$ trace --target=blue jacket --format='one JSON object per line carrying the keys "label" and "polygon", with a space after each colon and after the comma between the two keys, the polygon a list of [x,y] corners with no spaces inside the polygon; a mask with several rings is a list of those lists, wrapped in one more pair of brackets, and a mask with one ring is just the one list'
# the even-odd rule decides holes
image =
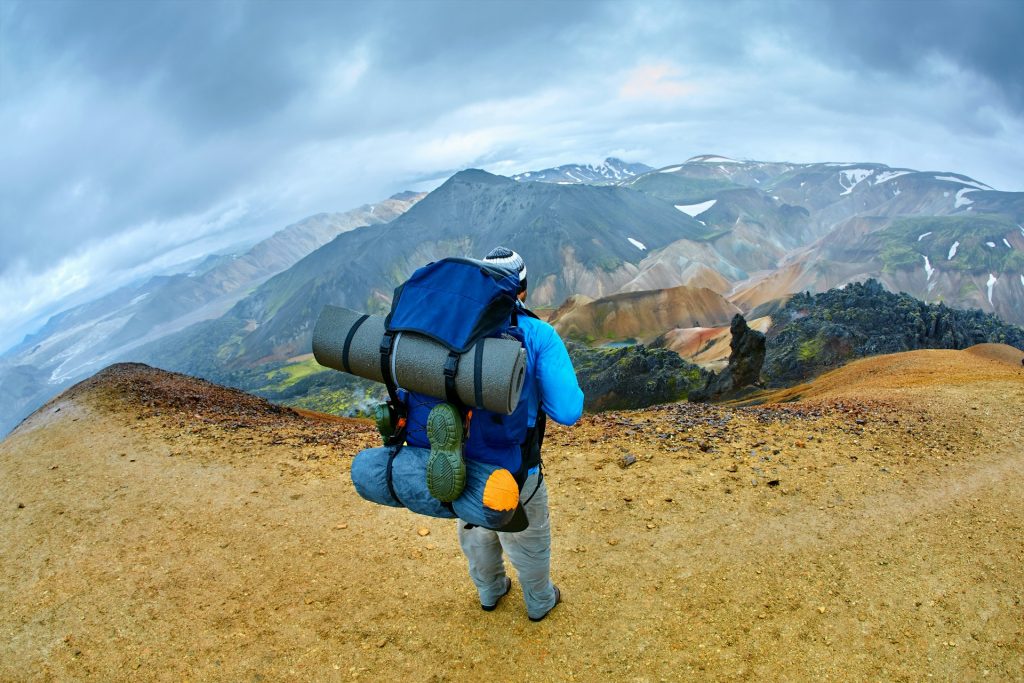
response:
{"label": "blue jacket", "polygon": [[525,316],[519,316],[519,326],[525,335],[524,343],[527,353],[527,370],[522,397],[529,401],[528,424],[531,428],[536,422],[539,405],[555,421],[564,425],[572,425],[581,417],[583,406],[583,393],[578,384],[575,372],[564,343],[551,325],[543,321]]}

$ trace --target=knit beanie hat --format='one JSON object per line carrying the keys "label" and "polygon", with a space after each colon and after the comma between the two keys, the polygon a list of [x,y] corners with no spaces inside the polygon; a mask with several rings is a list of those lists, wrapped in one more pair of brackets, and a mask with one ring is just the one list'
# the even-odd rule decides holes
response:
{"label": "knit beanie hat", "polygon": [[525,291],[527,287],[527,271],[525,263],[521,256],[516,252],[503,246],[499,246],[491,250],[484,259],[487,262],[507,269],[518,274],[520,284],[519,291]]}

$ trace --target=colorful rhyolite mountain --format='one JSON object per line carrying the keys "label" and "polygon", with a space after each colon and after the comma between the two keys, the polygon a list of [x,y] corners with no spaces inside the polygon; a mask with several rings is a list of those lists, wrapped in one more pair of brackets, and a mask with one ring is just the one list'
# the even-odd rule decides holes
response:
{"label": "colorful rhyolite mountain", "polygon": [[121,356],[224,381],[250,382],[252,376],[306,362],[313,323],[325,303],[376,312],[386,311],[395,287],[423,263],[449,255],[481,256],[498,243],[517,249],[529,264],[531,306],[560,310],[554,323],[568,336],[587,341],[659,339],[671,348],[693,348],[695,337],[708,337],[696,351],[706,356],[714,334],[686,330],[728,327],[728,314],[740,311],[752,320],[772,314],[796,291],[819,292],[874,277],[890,290],[905,291],[923,301],[992,312],[1011,323],[1024,324],[1024,193],[998,192],[971,178],[950,172],[922,172],[870,163],[770,163],[704,155],[664,169],[641,172],[609,159],[606,170],[576,178],[558,176],[566,167],[516,175],[517,181],[478,170],[461,171],[392,221],[345,232],[255,288],[224,313]]}

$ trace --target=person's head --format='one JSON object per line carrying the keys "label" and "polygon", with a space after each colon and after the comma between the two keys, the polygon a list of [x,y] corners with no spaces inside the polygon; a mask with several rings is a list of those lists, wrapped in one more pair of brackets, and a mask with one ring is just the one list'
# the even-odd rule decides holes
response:
{"label": "person's head", "polygon": [[516,252],[506,247],[500,246],[491,250],[484,259],[487,262],[507,269],[518,274],[519,280],[519,290],[518,297],[520,301],[525,301],[527,290],[527,271],[525,263],[521,256]]}

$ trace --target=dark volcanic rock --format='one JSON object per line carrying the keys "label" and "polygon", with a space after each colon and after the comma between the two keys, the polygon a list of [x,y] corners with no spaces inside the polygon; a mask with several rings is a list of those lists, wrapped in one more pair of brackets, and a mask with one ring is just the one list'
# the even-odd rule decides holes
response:
{"label": "dark volcanic rock", "polygon": [[705,386],[701,389],[690,393],[690,401],[708,401],[734,397],[746,387],[759,384],[760,372],[765,359],[766,347],[765,335],[749,327],[742,315],[737,314],[733,319],[730,327],[731,337],[730,347],[731,352],[727,367],[720,373],[709,378]]}
{"label": "dark volcanic rock", "polygon": [[591,348],[569,341],[567,347],[585,398],[584,408],[588,411],[637,408],[683,400],[691,390],[703,384],[708,373],[697,366],[684,361],[675,352],[638,345],[614,348]]}
{"label": "dark volcanic rock", "polygon": [[763,374],[769,387],[788,386],[808,379],[860,357],[925,349],[963,349],[979,343],[1003,343],[1024,350],[1024,329],[1004,322],[994,315],[977,310],[957,310],[941,304],[926,304],[904,293],[896,294],[888,291],[876,280],[870,279],[862,283],[852,283],[841,289],[834,289],[818,294],[796,294],[775,317],[769,336]]}

